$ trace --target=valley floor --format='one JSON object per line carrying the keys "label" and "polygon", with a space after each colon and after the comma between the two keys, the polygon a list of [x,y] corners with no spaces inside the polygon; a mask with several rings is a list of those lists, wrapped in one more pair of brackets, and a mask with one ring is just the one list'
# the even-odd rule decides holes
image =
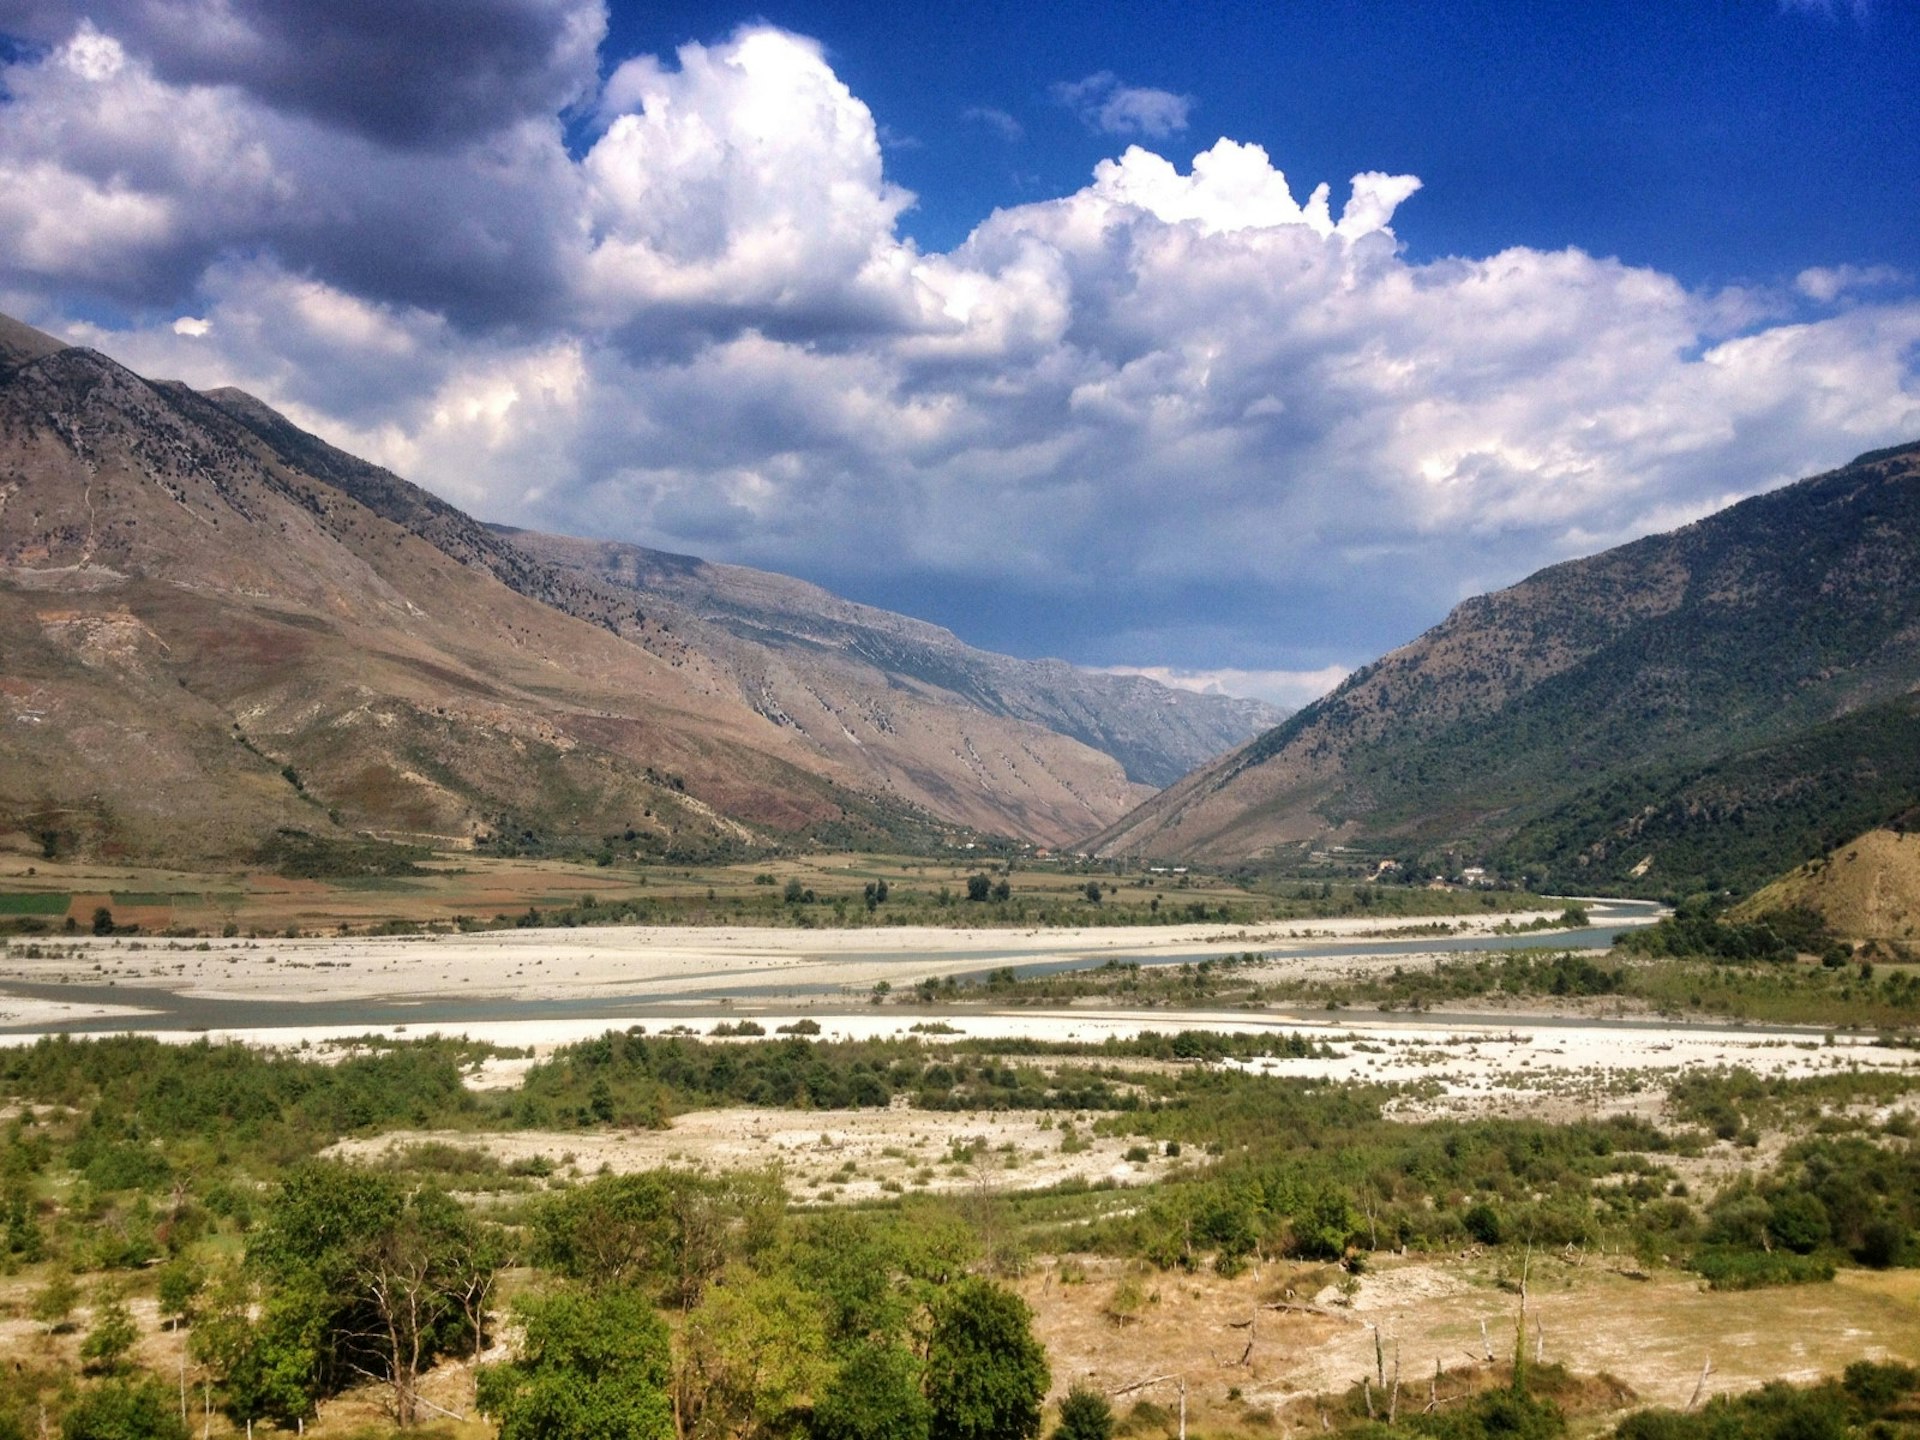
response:
{"label": "valley floor", "polygon": [[[1511,928],[1552,920],[1554,911],[1467,916],[1445,922],[1445,939],[1427,938],[1434,927],[1395,918],[1324,919],[1256,924],[1017,930],[920,927],[832,930],[751,927],[599,926],[380,937],[185,939],[68,936],[16,939],[0,950],[0,1028],[20,1030],[100,1017],[114,1030],[339,1028],[328,1012],[356,1003],[367,1009],[359,1028],[382,1022],[381,1006],[411,1008],[422,1026],[552,1021],[557,1039],[577,1036],[576,1021],[599,1024],[649,1008],[712,1014],[717,1006],[820,1003],[905,989],[928,977],[977,975],[1008,966],[1029,974],[1125,962],[1157,967],[1259,951],[1279,973],[1298,978],[1334,973],[1372,954],[1415,965],[1478,943],[1567,943],[1551,930],[1515,938]],[[1620,907],[1616,924],[1644,923],[1655,915],[1652,906]],[[477,1007],[473,1013],[440,1015],[455,1007]]]}
{"label": "valley floor", "polygon": [[[914,986],[932,977],[1136,963],[1158,975],[1233,957],[1236,982],[1344,981],[1373,970],[1430,967],[1502,944],[1565,945],[1565,934],[1501,935],[1534,915],[1449,919],[1444,937],[1397,919],[1084,930],[601,927],[393,937],[180,940],[77,936],[11,941],[0,959],[0,1043],[22,1043],[50,1030],[141,1031],[166,1039],[228,1038],[323,1056],[359,1053],[356,1037],[461,1034],[519,1051],[472,1064],[468,1087],[509,1092],[559,1046],[635,1024],[655,1034],[817,1035],[823,1039],[1098,1041],[1188,1030],[1307,1036],[1321,1053],[1214,1063],[1324,1082],[1401,1085],[1384,1112],[1396,1121],[1513,1117],[1568,1122],[1615,1114],[1669,1126],[1675,1080],[1735,1068],[1786,1079],[1875,1070],[1893,1080],[1871,1123],[1920,1118],[1920,1052],[1857,1033],[1660,1018],[1616,999],[1478,998],[1447,1014],[1307,1009],[1278,1002],[1174,1004],[1113,995],[1020,1004],[981,988],[928,1000]],[[1362,1273],[1261,1257],[1239,1276],[1155,1270],[1102,1255],[1047,1254],[1042,1244],[1018,1284],[1053,1363],[1055,1394],[1083,1379],[1109,1391],[1160,1375],[1184,1378],[1193,1425],[1212,1433],[1317,1432],[1316,1411],[1368,1374],[1400,1372],[1403,1410],[1423,1405],[1435,1371],[1483,1376],[1513,1354],[1518,1284],[1514,1247],[1379,1257]],[[338,1142],[332,1155],[400,1168],[411,1151],[476,1151],[565,1185],[659,1166],[706,1172],[776,1166],[792,1201],[810,1207],[943,1193],[962,1206],[1067,1183],[1096,1188],[1103,1215],[1149,1203],[1153,1182],[1213,1163],[1196,1147],[1158,1146],[1074,1112],[909,1109],[903,1094],[892,1106],[853,1111],[723,1107],[680,1114],[666,1129],[391,1130]],[[1624,1254],[1570,1247],[1529,1256],[1527,1352],[1619,1390],[1599,1412],[1748,1390],[1772,1378],[1815,1379],[1858,1359],[1920,1359],[1920,1272],[1843,1270],[1833,1284],[1755,1295],[1707,1290],[1698,1275]],[[1706,1198],[1778,1159],[1790,1132],[1720,1140],[1667,1160],[1690,1194]],[[0,1285],[0,1355],[45,1356],[57,1342],[24,1318],[27,1289]],[[329,1401],[315,1433],[346,1433],[375,1414],[372,1398]],[[177,1362],[178,1338],[158,1332],[143,1307],[142,1358],[163,1375]],[[449,1365],[429,1393],[465,1414],[466,1367]],[[1206,1062],[1131,1060],[1129,1071],[1181,1071]],[[1595,923],[1645,923],[1646,909],[1597,914]],[[1175,1408],[1175,1382],[1135,1396]]]}

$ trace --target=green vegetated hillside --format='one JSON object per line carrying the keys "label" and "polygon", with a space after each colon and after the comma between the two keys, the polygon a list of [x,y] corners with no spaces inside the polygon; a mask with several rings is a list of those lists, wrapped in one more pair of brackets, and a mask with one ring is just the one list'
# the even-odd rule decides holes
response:
{"label": "green vegetated hillside", "polygon": [[1440,626],[1354,675],[1337,690],[1239,751],[1173,787],[1097,838],[1103,854],[1187,854],[1236,861],[1330,836],[1368,838],[1412,849],[1460,842],[1553,886],[1601,885],[1667,891],[1708,881],[1751,885],[1904,808],[1920,795],[1912,688],[1920,679],[1920,444],[1867,454],[1846,467],[1746,501],[1682,529],[1548,569],[1510,589],[1462,603]]}
{"label": "green vegetated hillside", "polygon": [[1612,889],[1639,888],[1678,893],[1746,889],[1807,858],[1831,851],[1909,807],[1920,792],[1920,698],[1902,695],[1778,741],[1700,764],[1654,768],[1582,790],[1542,818],[1526,823],[1494,853],[1502,869],[1561,878],[1571,876]]}

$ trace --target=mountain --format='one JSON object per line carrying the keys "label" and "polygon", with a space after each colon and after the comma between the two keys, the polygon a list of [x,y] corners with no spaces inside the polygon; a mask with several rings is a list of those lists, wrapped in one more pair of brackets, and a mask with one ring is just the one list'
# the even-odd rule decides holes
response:
{"label": "mountain", "polygon": [[565,574],[591,578],[633,595],[653,613],[670,615],[675,633],[696,637],[703,652],[722,660],[752,704],[773,719],[828,733],[875,718],[858,740],[869,747],[910,726],[909,717],[892,709],[917,700],[1022,721],[1071,737],[1118,759],[1135,783],[1162,787],[1280,721],[1286,713],[1264,702],[1176,690],[1146,679],[1088,671],[1057,660],[1024,660],[975,649],[939,626],[851,602],[794,578],[613,543],[495,528],[523,552]]}
{"label": "mountain", "polygon": [[796,728],[852,764],[883,768],[908,789],[926,765],[895,740],[946,724],[939,711],[1026,722],[1114,757],[1134,784],[1161,787],[1279,722],[1286,713],[1260,701],[1177,690],[1146,679],[1091,671],[1056,660],[1023,660],[969,647],[942,627],[853,602],[791,577],[613,542],[578,539],[482,524],[428,493],[307,433],[245,392],[223,388],[206,396],[254,432],[285,462],[332,485],[464,563],[480,565],[509,587],[655,649],[664,633],[680,637],[670,648],[677,657],[693,648],[721,666],[746,702],[773,722]]}
{"label": "mountain", "polygon": [[[1086,831],[1076,816],[1118,810],[1275,723],[1285,713],[1260,701],[1179,691],[1142,678],[1106,675],[1053,660],[1027,661],[974,649],[939,627],[846,600],[789,577],[611,542],[581,540],[484,525],[394,474],[326,444],[243,392],[227,389],[206,396],[266,443],[283,462],[318,477],[457,560],[483,568],[508,587],[620,635],[679,666],[697,666],[769,722],[792,731],[817,752],[894,796],[944,819],[1054,845]],[[1130,785],[1120,789],[1061,736],[1120,761]]]}
{"label": "mountain", "polygon": [[1582,788],[1499,843],[1489,857],[1505,873],[1559,878],[1558,883],[1658,894],[1744,893],[1920,801],[1920,694],[1869,704],[1781,739],[1699,762],[1651,766]]}
{"label": "mountain", "polygon": [[1702,855],[1673,842],[1729,829],[1776,830],[1739,861],[1742,875],[1783,869],[1874,820],[1848,811],[1862,804],[1884,816],[1920,794],[1909,695],[1920,680],[1920,444],[1871,453],[1838,470],[1755,497],[1684,528],[1544,570],[1509,589],[1467,601],[1419,639],[1377,661],[1273,730],[1155,797],[1092,841],[1102,853],[1239,860],[1339,838],[1411,850],[1459,844],[1480,855],[1501,854],[1553,883],[1636,880],[1654,889],[1702,872]]}
{"label": "mountain", "polygon": [[944,827],[969,826],[1051,844],[1113,820],[1143,793],[1113,757],[1018,715],[928,702],[884,764],[768,716],[742,698],[736,657],[711,656],[657,615],[647,595],[543,560],[400,478],[331,448],[246,395],[145,380],[109,359],[0,318],[0,834],[20,843],[155,858],[245,857],[282,830],[535,847],[598,845],[603,836],[639,853],[680,853],[776,841],[836,843],[931,842]]}

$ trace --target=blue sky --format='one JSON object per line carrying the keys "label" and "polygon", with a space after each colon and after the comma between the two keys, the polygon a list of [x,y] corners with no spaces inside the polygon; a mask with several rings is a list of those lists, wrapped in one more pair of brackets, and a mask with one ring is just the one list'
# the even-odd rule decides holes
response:
{"label": "blue sky", "polygon": [[111,352],[145,373],[241,387],[488,519],[616,538],[794,573],[951,627],[971,642],[1297,702],[1436,621],[1459,599],[1920,433],[1919,6],[1882,0],[1686,4],[973,4],[910,9],[809,2],[755,10],[577,1],[0,0],[0,309]]}
{"label": "blue sky", "polygon": [[[698,3],[614,7],[610,50],[666,52],[689,39],[720,40],[744,18],[764,18],[821,39],[836,70],[900,142],[888,151],[889,172],[920,197],[903,227],[935,249],[955,245],[993,207],[1074,191],[1113,144],[1054,98],[1055,86],[1104,71],[1193,101],[1181,140],[1196,149],[1223,135],[1264,144],[1290,175],[1339,178],[1370,168],[1418,174],[1427,188],[1394,227],[1416,258],[1490,252],[1508,245],[1574,246],[1655,266],[1695,284],[1788,277],[1810,264],[1920,264],[1920,131],[1911,97],[1920,78],[1920,5],[1731,3],[1363,3],[983,3],[908,8],[821,2],[733,12]],[[968,112],[995,108],[1021,127],[1013,139]]]}

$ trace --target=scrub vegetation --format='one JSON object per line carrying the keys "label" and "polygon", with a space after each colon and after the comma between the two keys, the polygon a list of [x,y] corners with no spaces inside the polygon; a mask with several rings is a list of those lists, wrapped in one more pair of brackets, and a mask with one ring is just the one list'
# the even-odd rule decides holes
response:
{"label": "scrub vegetation", "polygon": [[[727,1039],[621,1031],[562,1048],[502,1089],[473,1088],[476,1067],[513,1056],[470,1041],[376,1039],[277,1055],[233,1045],[46,1039],[0,1057],[0,1266],[28,1328],[14,1334],[0,1385],[0,1434],[134,1435],[281,1426],[331,1434],[734,1436],[941,1440],[1157,1433],[1167,1396],[1073,1389],[1029,1302],[1036,1274],[1069,1290],[1091,1270],[1120,1277],[1098,1308],[1122,1334],[1172,1286],[1234,1286],[1254,1272],[1299,1276],[1273,1308],[1331,1314],[1385,1265],[1489,1265],[1522,1307],[1539,1257],[1596,1254],[1718,1290],[1808,1284],[1920,1263],[1920,1154],[1911,1145],[1920,1075],[1842,1070],[1794,1080],[1731,1070],[1677,1079],[1658,1119],[1416,1119],[1408,1087],[1276,1078],[1224,1062],[1312,1052],[1320,1042],[1177,1031],[1097,1044],[902,1038],[861,1042],[756,1036],[742,1025]],[[1031,1192],[996,1187],[997,1153],[980,1141],[939,1159],[979,1182],[943,1196],[907,1190],[859,1207],[796,1203],[778,1170],[685,1168],[587,1176],[566,1157],[502,1162],[456,1137],[522,1129],[583,1133],[668,1125],[674,1115],[715,1107],[822,1111],[1048,1113],[1063,1149],[1098,1135],[1121,1141],[1142,1188],[1079,1180]],[[1917,1380],[1903,1364],[1867,1364],[1812,1389],[1778,1388],[1684,1412],[1638,1412],[1621,1384],[1528,1362],[1525,1345],[1413,1387],[1394,1378],[1315,1402],[1329,1427],[1357,1434],[1561,1434],[1605,1416],[1630,1435],[1909,1434]],[[420,1129],[456,1136],[351,1164],[327,1156],[341,1138]],[[1223,1403],[1208,1406],[1206,1434],[1260,1434],[1275,1421]]]}

